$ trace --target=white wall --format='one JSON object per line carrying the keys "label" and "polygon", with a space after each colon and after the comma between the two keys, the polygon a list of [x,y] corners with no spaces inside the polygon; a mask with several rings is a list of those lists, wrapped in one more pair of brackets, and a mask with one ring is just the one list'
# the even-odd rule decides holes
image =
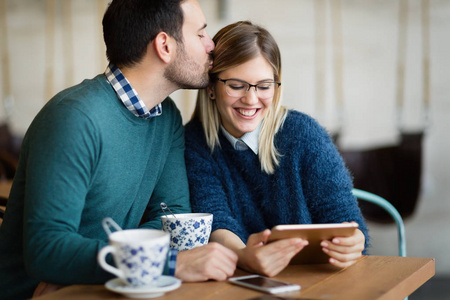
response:
{"label": "white wall", "polygon": [[[335,76],[333,65],[333,49],[338,49],[332,39],[338,27],[333,23],[331,4],[340,2],[331,0],[199,0],[208,19],[208,31],[212,36],[223,26],[234,21],[248,19],[269,29],[278,41],[283,57],[283,104],[315,116],[332,132],[342,129],[341,146],[350,149],[370,148],[374,146],[395,144],[399,133],[398,127],[413,131],[425,128],[423,178],[420,200],[416,214],[406,221],[408,252],[410,256],[436,257],[437,274],[450,275],[450,260],[446,255],[450,245],[450,203],[449,198],[450,168],[450,100],[450,58],[450,2],[443,0],[430,0],[430,104],[428,122],[425,122],[423,101],[424,95],[423,43],[421,29],[421,0],[408,0],[408,21],[405,62],[405,107],[399,120],[396,105],[399,26],[399,6],[402,0],[343,0],[340,11],[342,18],[342,76]],[[107,0],[0,0],[0,5],[6,4],[6,19],[0,14],[0,28],[7,24],[7,43],[10,71],[11,90],[15,101],[9,120],[4,110],[0,108],[0,119],[9,121],[16,134],[23,134],[38,111],[51,95],[64,88],[103,71],[106,65],[101,32],[101,18]],[[372,224],[372,233],[375,254],[396,255],[395,230],[390,226]],[[193,110],[195,92],[180,91],[173,94],[186,122]],[[0,93],[5,100],[5,60],[1,60]],[[336,83],[342,80],[342,105],[339,104]],[[0,30],[0,54],[5,57],[3,34]],[[54,47],[47,43],[54,34]]]}

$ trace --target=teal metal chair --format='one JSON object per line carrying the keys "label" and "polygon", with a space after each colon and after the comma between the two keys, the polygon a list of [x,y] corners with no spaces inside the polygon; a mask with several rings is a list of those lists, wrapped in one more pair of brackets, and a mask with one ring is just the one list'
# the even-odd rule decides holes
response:
{"label": "teal metal chair", "polygon": [[379,206],[392,216],[397,226],[398,236],[399,256],[403,257],[407,256],[406,248],[405,229],[402,217],[394,206],[389,202],[385,199],[379,196],[369,192],[358,189],[353,189],[352,192],[355,197],[360,200],[367,201]]}

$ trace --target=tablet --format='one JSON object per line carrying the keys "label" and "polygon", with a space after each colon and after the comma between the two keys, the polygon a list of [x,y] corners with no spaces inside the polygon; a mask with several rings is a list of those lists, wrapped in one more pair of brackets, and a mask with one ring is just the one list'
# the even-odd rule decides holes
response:
{"label": "tablet", "polygon": [[306,224],[284,225],[278,225],[272,228],[272,232],[269,238],[268,242],[289,238],[298,237],[309,241],[309,245],[302,249],[297,255],[293,257],[290,263],[293,264],[307,264],[328,263],[329,256],[323,252],[320,243],[323,240],[330,240],[335,237],[344,237],[351,236],[358,227],[358,223],[331,223],[329,224]]}

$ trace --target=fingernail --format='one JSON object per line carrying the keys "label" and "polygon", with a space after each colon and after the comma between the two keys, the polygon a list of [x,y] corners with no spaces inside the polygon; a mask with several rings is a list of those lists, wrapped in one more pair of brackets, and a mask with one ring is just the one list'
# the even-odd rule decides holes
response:
{"label": "fingernail", "polygon": [[307,245],[308,243],[309,242],[301,239],[298,239],[296,242],[297,245]]}

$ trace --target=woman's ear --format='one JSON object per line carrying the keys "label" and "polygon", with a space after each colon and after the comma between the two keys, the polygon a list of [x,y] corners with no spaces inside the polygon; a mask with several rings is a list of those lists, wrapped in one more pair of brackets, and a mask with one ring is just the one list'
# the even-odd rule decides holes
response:
{"label": "woman's ear", "polygon": [[173,38],[171,38],[168,34],[164,32],[160,32],[155,38],[153,42],[153,44],[155,51],[157,55],[163,62],[168,63],[171,61],[172,56],[174,56],[175,52],[176,44]]}
{"label": "woman's ear", "polygon": [[207,90],[208,98],[212,100],[215,100],[215,95],[214,86],[210,86],[212,85],[208,86]]}

